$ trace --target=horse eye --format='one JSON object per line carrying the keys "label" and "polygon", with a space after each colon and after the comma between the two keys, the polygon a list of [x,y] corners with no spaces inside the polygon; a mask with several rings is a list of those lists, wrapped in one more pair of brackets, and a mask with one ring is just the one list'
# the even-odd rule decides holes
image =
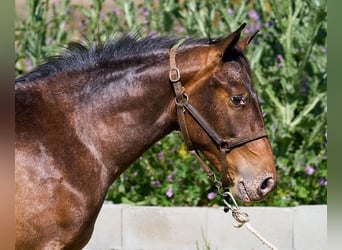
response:
{"label": "horse eye", "polygon": [[230,98],[233,105],[235,106],[246,105],[246,100],[244,96],[242,95],[236,95],[238,96],[233,96]]}

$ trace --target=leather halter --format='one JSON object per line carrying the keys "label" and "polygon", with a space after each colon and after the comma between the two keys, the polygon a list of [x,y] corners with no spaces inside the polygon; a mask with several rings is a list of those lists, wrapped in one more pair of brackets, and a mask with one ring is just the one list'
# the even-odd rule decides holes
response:
{"label": "leather halter", "polygon": [[[232,180],[229,181],[227,176],[228,166],[226,158],[227,155],[232,149],[252,141],[267,137],[266,131],[262,129],[262,130],[236,138],[227,138],[229,139],[222,138],[194,107],[190,104],[188,95],[185,93],[185,89],[182,85],[180,71],[177,67],[176,62],[176,50],[185,39],[182,39],[170,49],[170,66],[169,77],[174,92],[178,121],[181,133],[189,150],[196,156],[206,173],[210,179],[214,178],[215,185],[219,188],[223,188],[224,191],[228,191],[229,187]],[[187,111],[192,117],[202,128],[213,141],[220,151],[221,173],[221,184],[216,179],[214,173],[210,167],[204,162],[200,156],[197,149],[194,148],[186,123],[185,115]]]}

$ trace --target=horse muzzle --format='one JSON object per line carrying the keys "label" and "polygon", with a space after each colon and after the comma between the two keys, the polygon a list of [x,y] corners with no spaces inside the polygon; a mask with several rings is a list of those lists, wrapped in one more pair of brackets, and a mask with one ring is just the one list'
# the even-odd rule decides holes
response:
{"label": "horse muzzle", "polygon": [[232,187],[232,192],[234,196],[241,200],[243,203],[248,204],[265,199],[269,193],[270,193],[276,188],[277,184],[276,176],[270,173],[254,178],[245,178],[241,177]]}

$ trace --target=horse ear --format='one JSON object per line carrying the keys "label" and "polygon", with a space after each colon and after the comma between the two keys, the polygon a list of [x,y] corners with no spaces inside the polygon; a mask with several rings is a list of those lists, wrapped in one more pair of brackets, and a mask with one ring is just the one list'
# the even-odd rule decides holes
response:
{"label": "horse ear", "polygon": [[239,46],[241,50],[244,50],[250,43],[252,41],[259,31],[258,29],[257,31],[256,31],[251,35],[239,40],[237,43],[238,47]]}
{"label": "horse ear", "polygon": [[237,30],[230,34],[226,37],[217,42],[213,48],[215,52],[215,53],[217,56],[217,52],[220,59],[224,58],[224,55],[232,48],[236,45],[238,44],[240,38],[241,32],[246,26],[246,23],[243,23]]}

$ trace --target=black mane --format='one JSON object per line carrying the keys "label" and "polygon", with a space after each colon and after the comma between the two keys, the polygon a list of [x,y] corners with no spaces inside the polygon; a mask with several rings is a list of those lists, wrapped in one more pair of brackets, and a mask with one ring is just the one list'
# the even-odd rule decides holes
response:
{"label": "black mane", "polygon": [[[168,50],[182,38],[162,36],[139,39],[135,36],[127,35],[117,39],[111,39],[102,44],[101,42],[91,45],[92,44],[83,45],[78,42],[69,43],[67,47],[63,51],[61,55],[48,58],[45,63],[39,66],[27,74],[16,79],[16,83],[30,82],[45,77],[54,75],[61,72],[79,71],[93,68],[100,64],[114,62],[117,60],[123,60],[126,58],[141,56],[147,56],[161,51],[166,49]],[[196,39],[188,38],[183,44],[183,46],[187,44],[207,44],[212,41],[209,39]]]}

